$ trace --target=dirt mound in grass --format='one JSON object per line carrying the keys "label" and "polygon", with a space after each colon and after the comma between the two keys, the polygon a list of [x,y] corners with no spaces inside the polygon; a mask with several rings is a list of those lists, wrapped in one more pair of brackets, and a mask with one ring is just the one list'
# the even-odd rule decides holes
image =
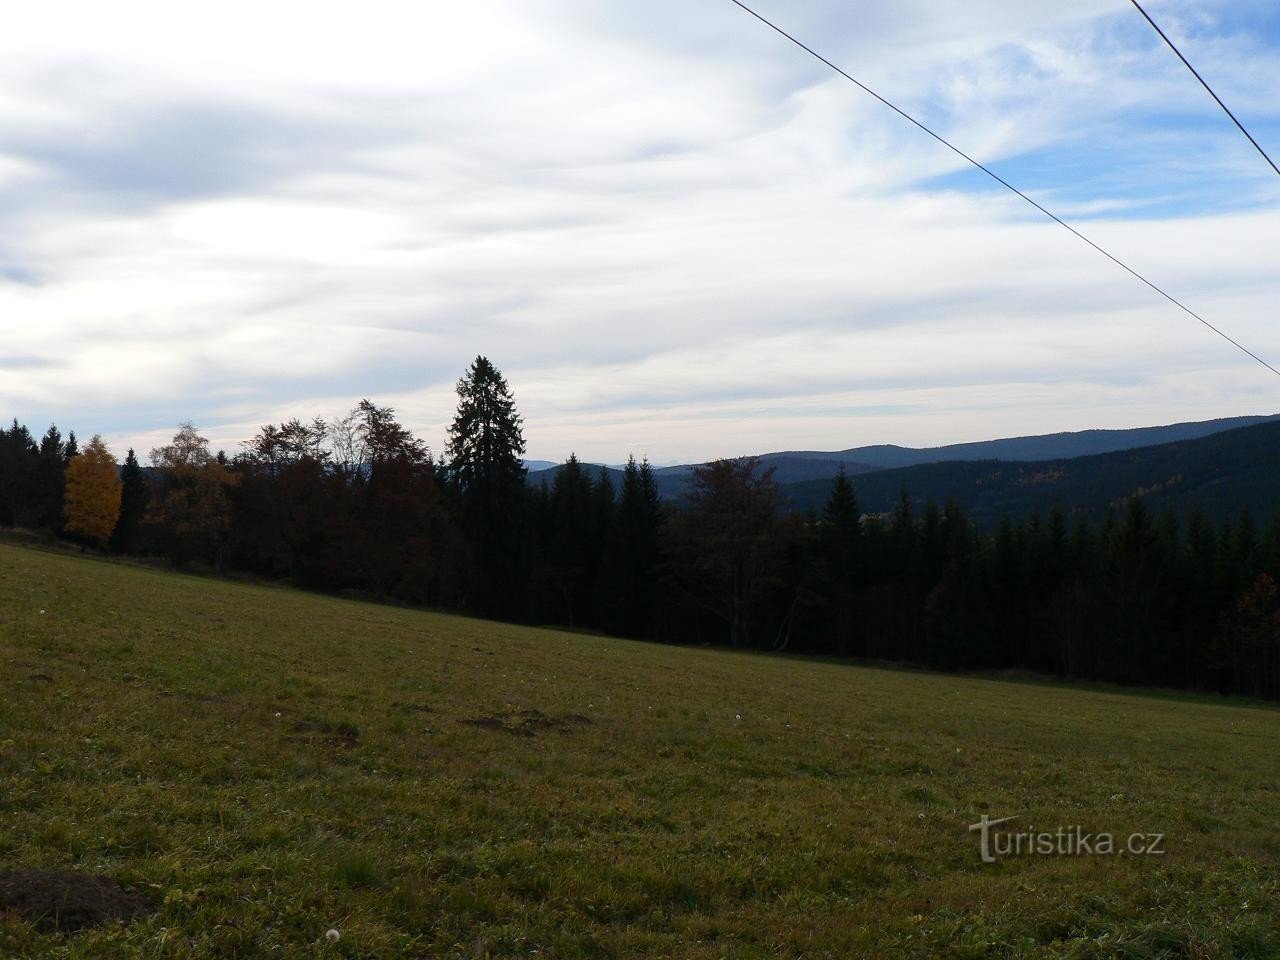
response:
{"label": "dirt mound in grass", "polygon": [[114,881],[83,872],[19,869],[0,872],[0,913],[15,914],[45,932],[71,932],[117,920],[128,921],[155,908],[145,897],[127,891]]}
{"label": "dirt mound in grass", "polygon": [[492,730],[500,730],[518,736],[533,737],[540,731],[549,730],[568,732],[576,725],[591,724],[590,718],[579,714],[569,714],[561,716],[550,716],[536,709],[473,718],[460,721],[466,724]]}

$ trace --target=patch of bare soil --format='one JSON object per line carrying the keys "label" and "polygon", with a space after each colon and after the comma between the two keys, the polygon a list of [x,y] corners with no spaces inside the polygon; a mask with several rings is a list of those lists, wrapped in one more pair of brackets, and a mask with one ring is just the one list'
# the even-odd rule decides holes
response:
{"label": "patch of bare soil", "polygon": [[542,731],[552,730],[564,733],[570,732],[575,726],[589,724],[593,721],[581,714],[549,715],[537,710],[524,710],[466,719],[460,722],[486,729],[499,730],[515,736],[532,737]]}
{"label": "patch of bare soil", "polygon": [[359,741],[359,730],[353,725],[347,722],[333,722],[325,720],[303,719],[295,722],[292,728],[295,734],[303,735],[301,739],[308,739],[312,735],[319,734],[324,741],[336,746],[351,747],[357,745]]}
{"label": "patch of bare soil", "polygon": [[126,922],[156,909],[147,898],[126,890],[113,880],[80,871],[19,869],[0,872],[0,913],[18,916],[45,932],[72,932],[118,920]]}
{"label": "patch of bare soil", "polygon": [[412,703],[396,701],[392,705],[397,709],[411,713],[435,713],[434,709],[430,706],[426,704]]}
{"label": "patch of bare soil", "polygon": [[227,697],[221,694],[211,693],[199,694],[185,690],[172,691],[168,690],[159,691],[159,696],[166,698],[177,698],[206,704],[213,703],[219,704],[228,702]]}

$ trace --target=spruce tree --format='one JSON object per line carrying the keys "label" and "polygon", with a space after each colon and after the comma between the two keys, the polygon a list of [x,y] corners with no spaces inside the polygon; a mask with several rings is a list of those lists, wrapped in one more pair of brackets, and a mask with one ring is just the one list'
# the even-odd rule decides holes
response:
{"label": "spruce tree", "polygon": [[605,593],[608,575],[604,568],[617,508],[615,487],[607,467],[601,466],[592,487],[591,528],[587,546],[585,590],[583,609],[583,618],[595,626],[602,626],[607,608]]}
{"label": "spruce tree", "polygon": [[632,455],[624,469],[621,488],[607,535],[600,589],[605,598],[605,624],[609,629],[627,636],[649,636],[652,632],[654,609],[656,604],[661,516],[660,502],[652,469],[646,460],[639,464]]}
{"label": "spruce tree", "polygon": [[37,516],[37,484],[39,449],[27,428],[19,423],[15,417],[9,430],[0,430],[0,526],[32,526]]}
{"label": "spruce tree", "polygon": [[112,550],[118,553],[137,553],[141,544],[140,532],[150,497],[150,486],[132,448],[130,448],[121,472],[122,492],[120,514],[110,544]]}
{"label": "spruce tree", "polygon": [[829,616],[825,620],[831,633],[828,641],[836,651],[843,654],[848,652],[853,641],[855,585],[859,573],[862,518],[854,486],[842,464],[835,478],[819,524],[818,542],[823,564],[823,578]]}
{"label": "spruce tree", "polygon": [[38,508],[37,524],[55,534],[61,533],[63,522],[63,507],[66,462],[65,455],[66,447],[56,425],[51,425],[41,441],[36,475]]}
{"label": "spruce tree", "polygon": [[853,575],[861,536],[861,514],[854,486],[848,477],[842,464],[832,484],[831,492],[825,505],[820,523],[819,542],[834,586],[838,588],[847,587]]}
{"label": "spruce tree", "polygon": [[599,471],[593,488],[592,511],[593,530],[592,534],[593,548],[593,560],[598,561],[600,551],[611,529],[616,505],[616,493],[612,479],[607,468],[602,466]]}
{"label": "spruce tree", "polygon": [[575,626],[587,598],[592,570],[593,510],[594,488],[590,477],[573,453],[556,472],[552,487],[552,521],[548,546],[549,576],[555,585],[560,605],[560,614],[571,628]]}
{"label": "spruce tree", "polygon": [[485,614],[508,616],[524,614],[531,543],[528,536],[526,474],[522,456],[526,449],[520,416],[507,381],[488,359],[479,355],[457,383],[458,409],[448,435],[449,474],[461,504],[464,528],[472,546],[476,563],[475,606]]}

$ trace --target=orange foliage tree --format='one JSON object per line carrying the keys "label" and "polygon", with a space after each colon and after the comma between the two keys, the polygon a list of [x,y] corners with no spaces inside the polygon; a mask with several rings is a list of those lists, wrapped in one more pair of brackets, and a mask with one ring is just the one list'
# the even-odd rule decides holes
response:
{"label": "orange foliage tree", "polygon": [[78,455],[72,458],[65,471],[65,529],[100,546],[111,537],[120,514],[122,489],[117,462],[108,450],[100,436],[95,435]]}

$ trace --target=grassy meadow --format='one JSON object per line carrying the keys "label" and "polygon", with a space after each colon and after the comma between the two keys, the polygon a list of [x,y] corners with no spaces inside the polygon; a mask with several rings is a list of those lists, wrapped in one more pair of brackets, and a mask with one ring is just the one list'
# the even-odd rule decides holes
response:
{"label": "grassy meadow", "polygon": [[[0,546],[0,868],[73,868],[109,877],[152,899],[154,913],[72,934],[45,933],[14,912],[0,912],[0,957],[624,957],[1280,957],[1280,713],[1253,705],[886,670],[799,659],[653,645],[485,622]],[[1040,827],[1165,834],[1165,856],[1017,856],[984,865],[969,825],[985,813]]]}

